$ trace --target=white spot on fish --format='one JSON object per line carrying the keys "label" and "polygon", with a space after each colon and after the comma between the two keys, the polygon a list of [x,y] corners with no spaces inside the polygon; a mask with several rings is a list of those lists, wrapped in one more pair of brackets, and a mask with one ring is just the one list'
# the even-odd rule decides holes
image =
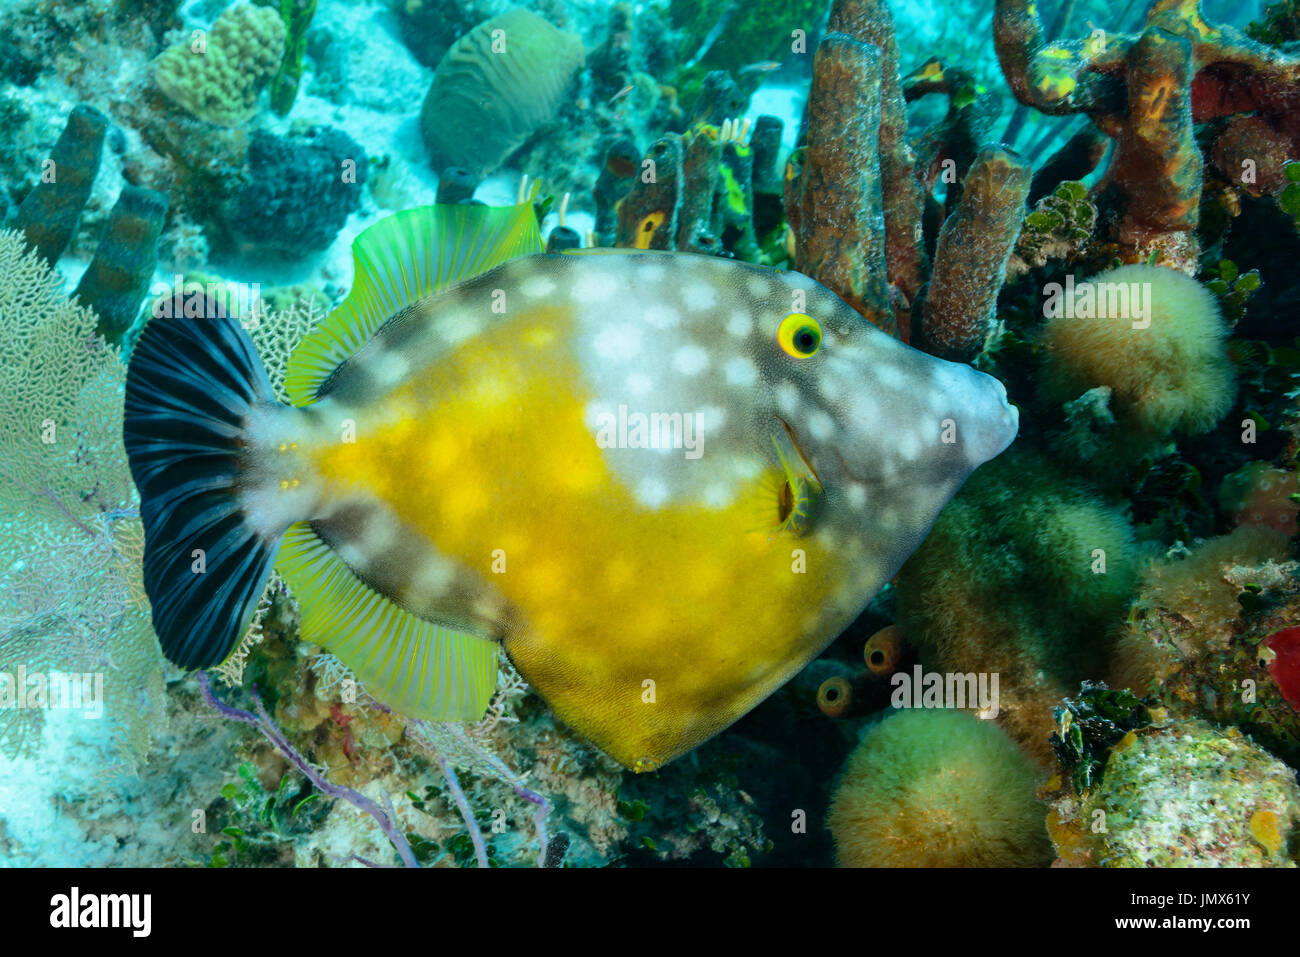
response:
{"label": "white spot on fish", "polygon": [[642,504],[656,509],[667,503],[669,496],[669,489],[661,479],[651,477],[642,480],[638,485],[636,491],[636,498]]}
{"label": "white spot on fish", "polygon": [[752,331],[753,325],[751,316],[747,312],[739,311],[733,312],[727,324],[726,329],[729,334],[738,337],[747,337]]}
{"label": "white spot on fish", "polygon": [[594,338],[592,346],[597,355],[606,360],[629,360],[639,355],[642,349],[642,330],[634,325],[624,323],[603,328]]}
{"label": "white spot on fish", "polygon": [[686,345],[677,350],[673,359],[673,367],[680,373],[687,376],[693,376],[698,374],[709,366],[709,358],[707,352],[698,345]]}
{"label": "white spot on fish", "polygon": [[617,283],[613,276],[602,270],[594,270],[584,274],[573,286],[573,297],[580,302],[587,303],[602,302],[613,296],[617,289]]}
{"label": "white spot on fish", "polygon": [[832,418],[823,411],[817,409],[809,418],[808,423],[810,435],[819,442],[824,442],[830,439],[834,432],[834,424]]}
{"label": "white spot on fish", "polygon": [[705,487],[702,498],[704,504],[709,507],[719,509],[728,507],[734,499],[734,491],[726,485],[714,482]]}
{"label": "white spot on fish", "polygon": [[724,367],[725,381],[730,385],[745,387],[750,386],[757,380],[757,371],[754,365],[747,357],[737,356],[727,361]]}
{"label": "white spot on fish", "polygon": [[659,283],[663,281],[666,276],[666,272],[663,266],[655,263],[649,263],[640,267],[637,274],[640,281],[648,284]]}
{"label": "white spot on fish", "polygon": [[702,283],[689,286],[682,291],[683,302],[688,309],[695,310],[705,310],[713,307],[717,301],[717,294],[714,286]]}
{"label": "white spot on fish", "polygon": [[377,558],[383,555],[399,543],[399,530],[391,520],[382,515],[372,515],[364,524],[360,532],[358,546],[364,554]]}
{"label": "white spot on fish", "polygon": [[584,410],[584,420],[588,428],[595,430],[601,426],[602,421],[615,414],[613,407],[608,402],[597,402],[589,403]]}
{"label": "white spot on fish", "polygon": [[880,384],[892,389],[901,390],[907,386],[907,378],[901,370],[892,365],[881,363],[875,367],[873,371]]}
{"label": "white spot on fish", "polygon": [[538,298],[547,296],[554,292],[556,285],[554,281],[547,276],[535,275],[523,281],[520,288],[526,296]]}
{"label": "white spot on fish", "polygon": [[626,387],[628,391],[632,396],[639,397],[649,394],[653,389],[654,386],[653,381],[649,376],[643,373],[638,372],[630,374],[626,381]]}
{"label": "white spot on fish", "polygon": [[771,285],[768,280],[758,275],[751,275],[746,282],[746,288],[753,297],[759,299],[766,299],[771,293]]}
{"label": "white spot on fish", "polygon": [[727,420],[727,413],[725,409],[717,406],[707,406],[699,411],[699,416],[697,420],[700,430],[706,435],[715,435],[721,432]]}
{"label": "white spot on fish", "polygon": [[672,328],[678,325],[680,321],[680,316],[676,311],[669,307],[661,305],[652,305],[645,308],[642,317],[645,322],[654,328],[662,330]]}
{"label": "white spot on fish", "polygon": [[780,383],[776,388],[776,395],[778,410],[788,416],[792,416],[797,412],[799,405],[799,397],[797,388],[790,382],[786,381]]}
{"label": "white spot on fish", "polygon": [[444,339],[449,343],[455,345],[480,333],[485,325],[485,320],[480,316],[470,313],[453,314],[445,318],[439,325]]}
{"label": "white spot on fish", "polygon": [[914,461],[921,451],[921,442],[919,436],[913,432],[903,432],[897,436],[897,450],[900,456],[906,461]]}
{"label": "white spot on fish", "polygon": [[401,381],[407,374],[411,367],[410,363],[401,353],[389,352],[381,355],[376,363],[375,381],[384,386],[391,386]]}
{"label": "white spot on fish", "polygon": [[366,557],[358,547],[349,541],[340,541],[334,544],[334,550],[346,565],[355,572],[364,572],[367,567]]}
{"label": "white spot on fish", "polygon": [[866,507],[867,495],[865,487],[858,483],[849,483],[846,488],[846,496],[849,506],[856,510],[861,510]]}
{"label": "white spot on fish", "polygon": [[454,577],[454,569],[451,563],[438,560],[427,560],[419,563],[419,568],[413,579],[411,589],[414,594],[419,596],[438,597],[452,584]]}

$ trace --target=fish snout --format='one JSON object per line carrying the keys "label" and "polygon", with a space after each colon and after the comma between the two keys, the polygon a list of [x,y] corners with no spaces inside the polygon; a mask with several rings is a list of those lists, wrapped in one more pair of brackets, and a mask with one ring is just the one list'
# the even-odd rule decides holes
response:
{"label": "fish snout", "polygon": [[961,387],[964,393],[954,397],[964,413],[965,423],[963,446],[973,468],[996,457],[1010,446],[1018,434],[1019,422],[1019,411],[1009,400],[1005,387],[1001,381],[984,373],[968,368],[969,377]]}

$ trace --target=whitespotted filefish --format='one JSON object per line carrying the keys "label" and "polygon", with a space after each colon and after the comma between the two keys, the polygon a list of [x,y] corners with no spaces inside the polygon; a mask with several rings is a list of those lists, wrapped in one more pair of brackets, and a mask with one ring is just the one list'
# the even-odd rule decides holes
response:
{"label": "whitespotted filefish", "polygon": [[722,731],[801,669],[851,622],[919,544],[942,508],[973,469],[1010,445],[1019,422],[1000,382],[971,368],[922,354],[875,329],[830,291],[806,276],[700,255],[612,250],[545,255],[532,207],[431,206],[396,214],[368,229],[355,243],[356,277],[350,296],[296,349],[286,381],[293,407],[277,403],[247,334],[235,318],[152,318],[129,361],[124,436],[146,528],[144,575],[156,630],[167,658],[187,669],[218,664],[239,645],[273,566],[284,576],[302,608],[302,637],[338,655],[375,698],[403,714],[431,720],[476,720],[494,693],[499,648],[561,719],[630,769],[652,770]]}

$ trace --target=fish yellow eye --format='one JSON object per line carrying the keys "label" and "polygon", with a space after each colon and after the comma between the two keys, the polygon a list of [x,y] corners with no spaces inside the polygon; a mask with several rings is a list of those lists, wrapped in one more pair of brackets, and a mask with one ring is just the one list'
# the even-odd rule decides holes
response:
{"label": "fish yellow eye", "polygon": [[787,354],[799,358],[809,357],[816,353],[821,346],[822,334],[819,324],[810,316],[800,313],[792,313],[783,318],[778,329],[778,340],[782,348]]}

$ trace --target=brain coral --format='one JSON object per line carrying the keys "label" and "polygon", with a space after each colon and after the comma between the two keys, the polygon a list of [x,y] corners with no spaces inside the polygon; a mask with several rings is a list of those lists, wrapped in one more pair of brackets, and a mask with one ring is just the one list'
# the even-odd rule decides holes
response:
{"label": "brain coral", "polygon": [[160,55],[154,63],[154,79],[159,88],[170,100],[201,119],[224,126],[238,126],[256,114],[258,94],[279,68],[284,49],[285,29],[278,11],[268,8],[245,4],[229,8],[218,18],[206,40],[193,39],[173,46]]}
{"label": "brain coral", "polygon": [[419,121],[433,168],[462,167],[481,177],[491,172],[559,109],[571,79],[586,59],[580,38],[560,30],[539,16],[525,9],[515,8],[480,24],[456,42],[443,58],[424,101]]}
{"label": "brain coral", "polygon": [[[1046,358],[1042,388],[1050,401],[1069,401],[1101,385],[1112,389],[1112,409],[1117,419],[1143,437],[1160,440],[1174,432],[1201,433],[1210,430],[1230,408],[1235,395],[1234,371],[1226,350],[1227,329],[1220,316],[1215,297],[1197,281],[1171,269],[1146,265],[1127,265],[1095,277],[1075,287],[1073,306],[1048,319],[1041,334]],[[1142,308],[1135,308],[1133,296],[1141,294]],[[1089,308],[1082,295],[1096,295]]]}
{"label": "brain coral", "polygon": [[1035,796],[1037,768],[995,724],[959,710],[899,711],[870,729],[850,758],[832,798],[828,821],[835,840],[837,865],[850,867],[1045,866],[1053,857],[1045,826],[1045,809]]}

